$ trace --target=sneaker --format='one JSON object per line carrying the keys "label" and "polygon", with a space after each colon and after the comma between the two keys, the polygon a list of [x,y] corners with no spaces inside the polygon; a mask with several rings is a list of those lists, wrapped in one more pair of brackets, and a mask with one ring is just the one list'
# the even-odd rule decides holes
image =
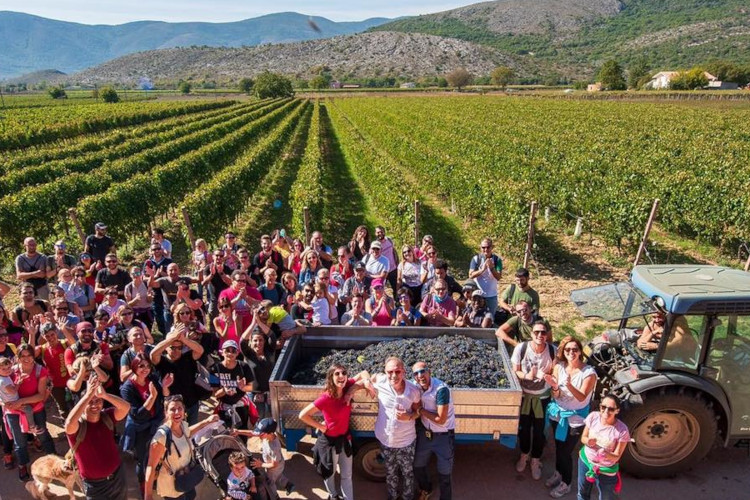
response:
{"label": "sneaker", "polygon": [[547,479],[544,484],[546,488],[553,488],[557,486],[562,480],[561,475],[558,471],[555,471],[554,474]]}
{"label": "sneaker", "polygon": [[529,454],[521,454],[520,458],[519,459],[516,464],[516,471],[520,473],[524,471],[527,465],[529,458]]}
{"label": "sneaker", "polygon": [[560,498],[568,494],[571,490],[571,486],[561,481],[557,486],[548,493],[553,498]]}
{"label": "sneaker", "polygon": [[535,481],[541,479],[542,475],[542,463],[540,459],[531,458],[531,469],[532,477]]}
{"label": "sneaker", "polygon": [[289,482],[288,482],[285,489],[287,495],[289,495],[295,490],[295,486],[293,483]]}
{"label": "sneaker", "polygon": [[15,466],[14,459],[12,454],[5,454],[3,460],[4,464],[4,468],[7,470],[12,470]]}
{"label": "sneaker", "polygon": [[428,500],[431,494],[431,492],[429,491],[421,490],[417,498],[419,500]]}
{"label": "sneaker", "polygon": [[29,474],[28,469],[26,465],[22,465],[20,466],[19,467],[19,480],[25,482],[29,481],[31,478]]}

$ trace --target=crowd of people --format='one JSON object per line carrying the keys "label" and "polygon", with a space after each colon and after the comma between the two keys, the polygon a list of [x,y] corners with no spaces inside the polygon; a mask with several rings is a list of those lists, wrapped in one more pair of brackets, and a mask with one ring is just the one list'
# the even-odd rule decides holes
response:
{"label": "crowd of people", "polygon": [[[64,429],[88,499],[125,499],[126,489],[120,449],[133,455],[142,497],[194,499],[196,490],[184,490],[179,479],[192,462],[191,434],[220,419],[229,428],[262,438],[263,460],[250,463],[231,457],[230,498],[249,498],[258,491],[247,471],[264,469],[277,488],[290,492],[294,487],[284,474],[283,460],[270,409],[269,381],[277,354],[287,340],[313,326],[339,325],[356,327],[431,326],[462,328],[497,328],[499,348],[507,350],[523,390],[518,436],[521,455],[515,467],[520,474],[529,466],[534,480],[541,479],[546,426],[552,426],[556,445],[555,473],[544,482],[555,499],[572,491],[573,451],[580,441],[578,498],[589,498],[592,480],[597,482],[603,499],[617,490],[617,463],[629,438],[625,427],[616,419],[620,401],[605,397],[599,411],[588,413],[597,375],[583,363],[581,342],[570,336],[553,346],[550,323],[541,316],[539,294],[530,286],[528,269],[517,269],[512,285],[499,289],[504,260],[494,252],[492,239],[485,238],[467,268],[469,279],[460,284],[451,274],[432,237],[426,234],[418,246],[397,246],[383,228],[358,227],[349,242],[332,249],[317,230],[307,242],[288,237],[283,229],[261,237],[256,254],[228,231],[222,244],[211,250],[205,240],[196,240],[185,273],[173,259],[173,246],[160,228],[153,231],[147,258],[123,268],[105,224],[98,222],[79,256],[71,255],[64,241],[56,241],[54,255],[40,254],[35,239],[29,236],[15,262],[20,300],[13,306],[2,301],[12,288],[0,282],[0,399],[3,411],[2,438],[5,469],[17,467],[20,480],[29,481],[29,444],[52,454],[56,449],[47,427],[45,402],[50,396],[64,422]],[[384,373],[349,376],[346,366],[331,366],[323,394],[300,413],[300,419],[321,432],[314,450],[317,468],[331,498],[353,499],[350,400],[355,390],[365,390],[378,399],[379,412],[375,430],[386,464],[388,498],[427,498],[432,489],[426,466],[433,454],[437,456],[440,499],[451,499],[455,417],[449,388],[421,361],[412,367],[412,383],[400,358],[385,359]],[[341,477],[340,490],[333,480],[337,467]],[[199,422],[201,409],[212,415]]]}

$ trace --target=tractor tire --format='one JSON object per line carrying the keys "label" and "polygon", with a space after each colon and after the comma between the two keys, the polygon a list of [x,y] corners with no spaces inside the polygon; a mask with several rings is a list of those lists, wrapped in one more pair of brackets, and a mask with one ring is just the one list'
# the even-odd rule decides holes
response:
{"label": "tractor tire", "polygon": [[359,446],[354,459],[354,467],[357,472],[369,481],[378,482],[384,482],[386,477],[386,471],[381,451],[380,443],[376,440],[370,440]]}
{"label": "tractor tire", "polygon": [[717,433],[717,418],[710,404],[699,396],[688,392],[683,394],[654,392],[644,395],[644,403],[630,408],[620,416],[628,427],[632,441],[627,447],[621,460],[623,470],[638,477],[649,478],[657,478],[670,477],[693,466],[703,459],[714,444]]}

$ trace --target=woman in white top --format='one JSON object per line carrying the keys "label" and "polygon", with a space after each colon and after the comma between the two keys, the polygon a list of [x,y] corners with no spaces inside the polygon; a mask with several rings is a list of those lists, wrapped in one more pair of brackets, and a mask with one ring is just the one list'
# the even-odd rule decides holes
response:
{"label": "woman in white top", "polygon": [[[156,491],[161,498],[166,499],[192,500],[196,498],[195,490],[187,492],[178,492],[175,487],[174,473],[190,464],[193,453],[193,446],[190,440],[190,436],[209,424],[218,421],[218,415],[214,414],[202,421],[192,426],[188,426],[185,416],[185,409],[182,396],[175,395],[165,398],[164,406],[165,418],[164,423],[156,432],[150,444],[145,483],[144,500],[152,500],[154,480],[156,480]],[[166,449],[167,437],[166,427],[170,429],[172,443],[169,450]],[[157,467],[162,460],[161,468]]]}
{"label": "woman in white top", "polygon": [[589,414],[589,406],[596,383],[597,378],[594,368],[584,363],[582,359],[582,345],[580,341],[571,336],[565,336],[560,343],[556,357],[557,362],[551,375],[545,375],[545,380],[552,389],[553,401],[547,406],[547,415],[555,435],[556,451],[556,468],[554,473],[544,484],[550,489],[550,497],[560,498],[571,491],[573,464],[573,452],[584,427],[584,418]]}
{"label": "woman in white top", "polygon": [[423,278],[427,279],[427,274],[422,275],[422,262],[417,259],[415,255],[414,250],[410,245],[403,245],[402,250],[402,259],[397,268],[397,289],[403,286],[408,287],[411,292],[412,298],[412,304],[417,305],[421,302],[421,289],[423,282]]}

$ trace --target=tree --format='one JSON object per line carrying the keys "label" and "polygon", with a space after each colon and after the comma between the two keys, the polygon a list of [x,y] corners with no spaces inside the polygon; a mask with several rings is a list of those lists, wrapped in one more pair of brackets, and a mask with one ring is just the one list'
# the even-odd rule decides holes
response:
{"label": "tree", "polygon": [[750,80],[750,67],[743,67],[727,61],[714,61],[707,66],[707,71],[713,75],[716,76],[719,81],[725,81],[737,83],[741,87],[746,85]]}
{"label": "tree", "polygon": [[326,78],[326,75],[321,74],[312,78],[309,82],[309,87],[313,89],[322,89],[330,87],[330,79]]}
{"label": "tree", "polygon": [[510,68],[506,66],[498,66],[492,71],[491,76],[492,83],[498,86],[503,87],[507,87],[509,83],[513,80],[514,76],[514,71]]}
{"label": "tree", "polygon": [[51,88],[48,92],[50,96],[54,99],[62,99],[67,98],[67,95],[64,89],[60,86],[59,87],[55,87]]}
{"label": "tree", "polygon": [[189,94],[191,91],[192,87],[190,83],[185,81],[181,81],[178,86],[178,90],[183,94]]}
{"label": "tree", "polygon": [[253,90],[256,96],[260,99],[282,97],[290,97],[294,95],[291,81],[282,75],[266,71],[257,77]]}
{"label": "tree", "polygon": [[695,67],[687,71],[680,71],[670,80],[670,84],[669,86],[670,90],[693,90],[704,87],[708,85],[708,79],[703,69],[698,67]]}
{"label": "tree", "polygon": [[454,70],[446,75],[445,78],[450,86],[454,87],[460,90],[461,89],[472,82],[473,76],[464,68],[459,68]]}
{"label": "tree", "polygon": [[250,78],[242,78],[239,82],[239,88],[241,92],[245,93],[250,94],[252,90],[254,85],[254,81]]}
{"label": "tree", "polygon": [[627,86],[623,74],[623,69],[616,60],[607,60],[602,66],[598,75],[598,81],[601,82],[603,90],[626,90]]}
{"label": "tree", "polygon": [[649,77],[646,81],[650,81],[651,77],[646,59],[642,56],[635,59],[632,64],[628,68],[628,88],[635,89],[641,89],[643,84],[639,83],[646,77]]}
{"label": "tree", "polygon": [[119,96],[114,88],[110,86],[105,86],[99,91],[99,95],[104,102],[111,103],[116,103],[120,100]]}

